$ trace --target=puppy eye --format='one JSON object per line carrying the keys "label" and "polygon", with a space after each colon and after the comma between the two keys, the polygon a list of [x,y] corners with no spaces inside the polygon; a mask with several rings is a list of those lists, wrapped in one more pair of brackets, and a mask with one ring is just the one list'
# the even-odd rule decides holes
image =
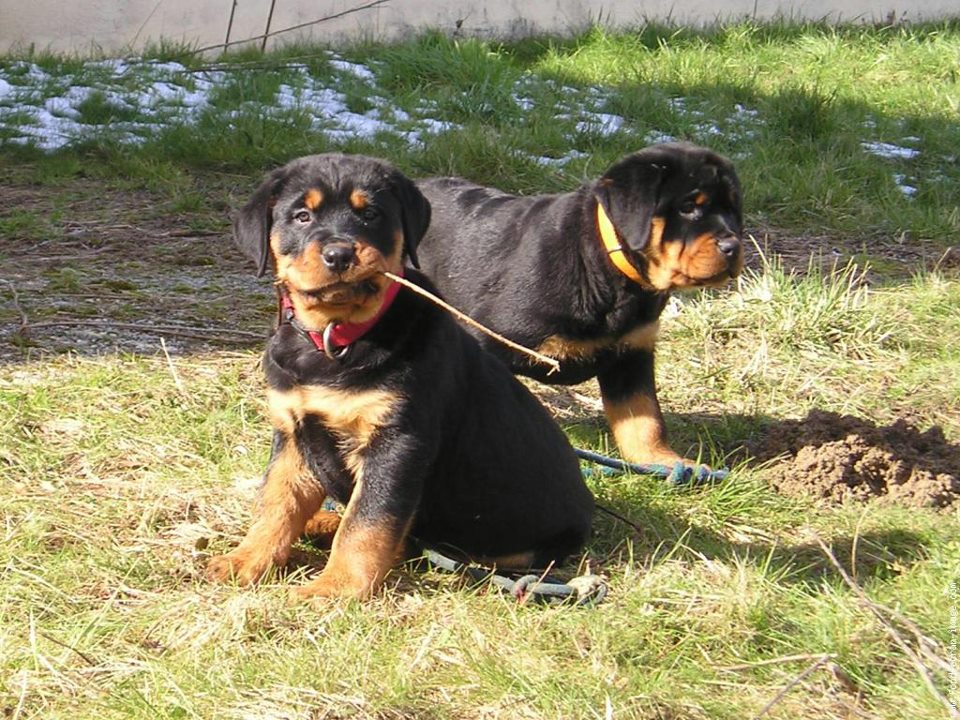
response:
{"label": "puppy eye", "polygon": [[360,219],[366,223],[375,222],[381,215],[380,210],[373,206],[365,206],[359,213]]}
{"label": "puppy eye", "polygon": [[305,210],[300,210],[294,214],[294,218],[297,222],[302,223],[307,223],[311,221],[311,216],[309,212]]}
{"label": "puppy eye", "polygon": [[693,219],[698,218],[702,212],[702,207],[691,200],[685,202],[680,206],[679,211],[683,216]]}

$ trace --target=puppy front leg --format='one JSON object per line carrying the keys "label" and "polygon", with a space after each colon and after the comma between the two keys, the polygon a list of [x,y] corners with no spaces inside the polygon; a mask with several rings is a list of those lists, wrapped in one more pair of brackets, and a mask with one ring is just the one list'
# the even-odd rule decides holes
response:
{"label": "puppy front leg", "polygon": [[315,580],[293,591],[300,598],[321,597],[343,597],[366,598],[376,592],[390,568],[401,559],[405,549],[405,541],[419,503],[424,469],[431,459],[416,454],[411,445],[401,437],[381,438],[365,453],[363,459],[354,461],[355,485],[333,539],[327,566]]}
{"label": "puppy front leg", "polygon": [[327,565],[318,577],[292,592],[301,598],[320,597],[341,597],[368,598],[378,589],[390,568],[400,560],[403,552],[407,526],[393,518],[367,519],[352,519],[345,516],[334,538]]}
{"label": "puppy front leg", "polygon": [[271,566],[282,566],[287,562],[292,544],[300,537],[309,519],[320,507],[325,495],[321,485],[308,470],[292,436],[276,431],[271,458],[262,490],[257,518],[245,537],[236,549],[224,555],[212,559],[207,566],[207,577],[217,581],[227,581],[233,578],[238,584],[245,585],[258,581]]}
{"label": "puppy front leg", "polygon": [[680,459],[692,465],[693,461],[681,458],[670,446],[667,440],[667,433],[657,396],[654,369],[654,352],[652,348],[636,348],[621,354],[598,375],[598,379],[605,412],[609,425],[622,455],[626,460],[637,463],[653,463],[671,465]]}

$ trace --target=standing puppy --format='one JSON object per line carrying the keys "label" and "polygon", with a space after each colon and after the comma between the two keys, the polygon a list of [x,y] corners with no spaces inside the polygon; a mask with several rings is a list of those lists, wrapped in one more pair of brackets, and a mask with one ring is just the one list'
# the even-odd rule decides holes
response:
{"label": "standing puppy", "polygon": [[[430,206],[410,180],[384,162],[360,156],[320,155],[298,159],[272,173],[242,210],[235,224],[235,240],[263,271],[273,268],[280,298],[280,320],[263,355],[274,438],[255,522],[237,549],[210,561],[207,573],[214,579],[250,583],[287,561],[292,544],[304,534],[332,539],[329,561],[318,577],[297,590],[301,596],[368,596],[376,589],[411,537],[460,556],[508,568],[540,567],[579,551],[589,534],[593,502],[566,437],[545,410],[496,357],[488,354],[442,310],[386,278],[380,271],[402,272],[405,253],[415,262],[415,248],[430,220]],[[327,496],[346,506],[342,518],[320,508]],[[417,284],[430,286],[419,273],[407,270],[407,277]]]}
{"label": "standing puppy", "polygon": [[514,371],[552,384],[575,384],[597,376],[607,418],[623,457],[634,462],[671,464],[680,458],[669,446],[655,387],[654,352],[660,315],[672,290],[720,285],[738,274],[743,266],[741,191],[733,166],[726,159],[706,149],[682,142],[653,146],[622,158],[597,181],[565,194],[520,197],[455,178],[431,178],[417,183],[433,207],[433,221],[418,250],[423,269],[450,303],[509,338],[561,361],[561,372],[550,375],[524,357],[479,335],[481,344],[507,361]]}

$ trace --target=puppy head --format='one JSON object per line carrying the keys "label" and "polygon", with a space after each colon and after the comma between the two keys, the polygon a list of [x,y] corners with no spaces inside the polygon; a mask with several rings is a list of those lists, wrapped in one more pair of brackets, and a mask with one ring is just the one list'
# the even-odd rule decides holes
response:
{"label": "puppy head", "polygon": [[615,227],[631,261],[652,289],[661,290],[719,285],[740,273],[743,265],[741,188],[732,164],[712,151],[686,143],[669,143],[650,147],[623,158],[611,167],[595,185],[596,196]]}
{"label": "puppy head", "polygon": [[258,265],[260,276],[271,266],[278,284],[288,292],[298,317],[306,325],[320,329],[332,322],[362,322],[374,316],[382,304],[384,292],[390,282],[380,271],[401,272],[405,252],[416,267],[416,247],[430,221],[430,205],[410,179],[388,164],[370,157],[329,154],[299,158],[270,173],[234,220],[234,238],[240,249]]}

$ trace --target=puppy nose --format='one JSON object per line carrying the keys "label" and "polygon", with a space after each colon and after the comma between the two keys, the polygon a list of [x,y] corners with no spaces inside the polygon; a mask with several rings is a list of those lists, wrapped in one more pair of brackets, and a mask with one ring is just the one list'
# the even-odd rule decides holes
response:
{"label": "puppy nose", "polygon": [[735,259],[739,254],[741,245],[740,240],[734,235],[728,235],[730,236],[718,237],[717,240],[717,245],[720,251],[730,260]]}
{"label": "puppy nose", "polygon": [[347,270],[354,261],[355,253],[352,245],[344,243],[334,243],[324,247],[322,251],[322,258],[324,263],[330,270],[339,274]]}

